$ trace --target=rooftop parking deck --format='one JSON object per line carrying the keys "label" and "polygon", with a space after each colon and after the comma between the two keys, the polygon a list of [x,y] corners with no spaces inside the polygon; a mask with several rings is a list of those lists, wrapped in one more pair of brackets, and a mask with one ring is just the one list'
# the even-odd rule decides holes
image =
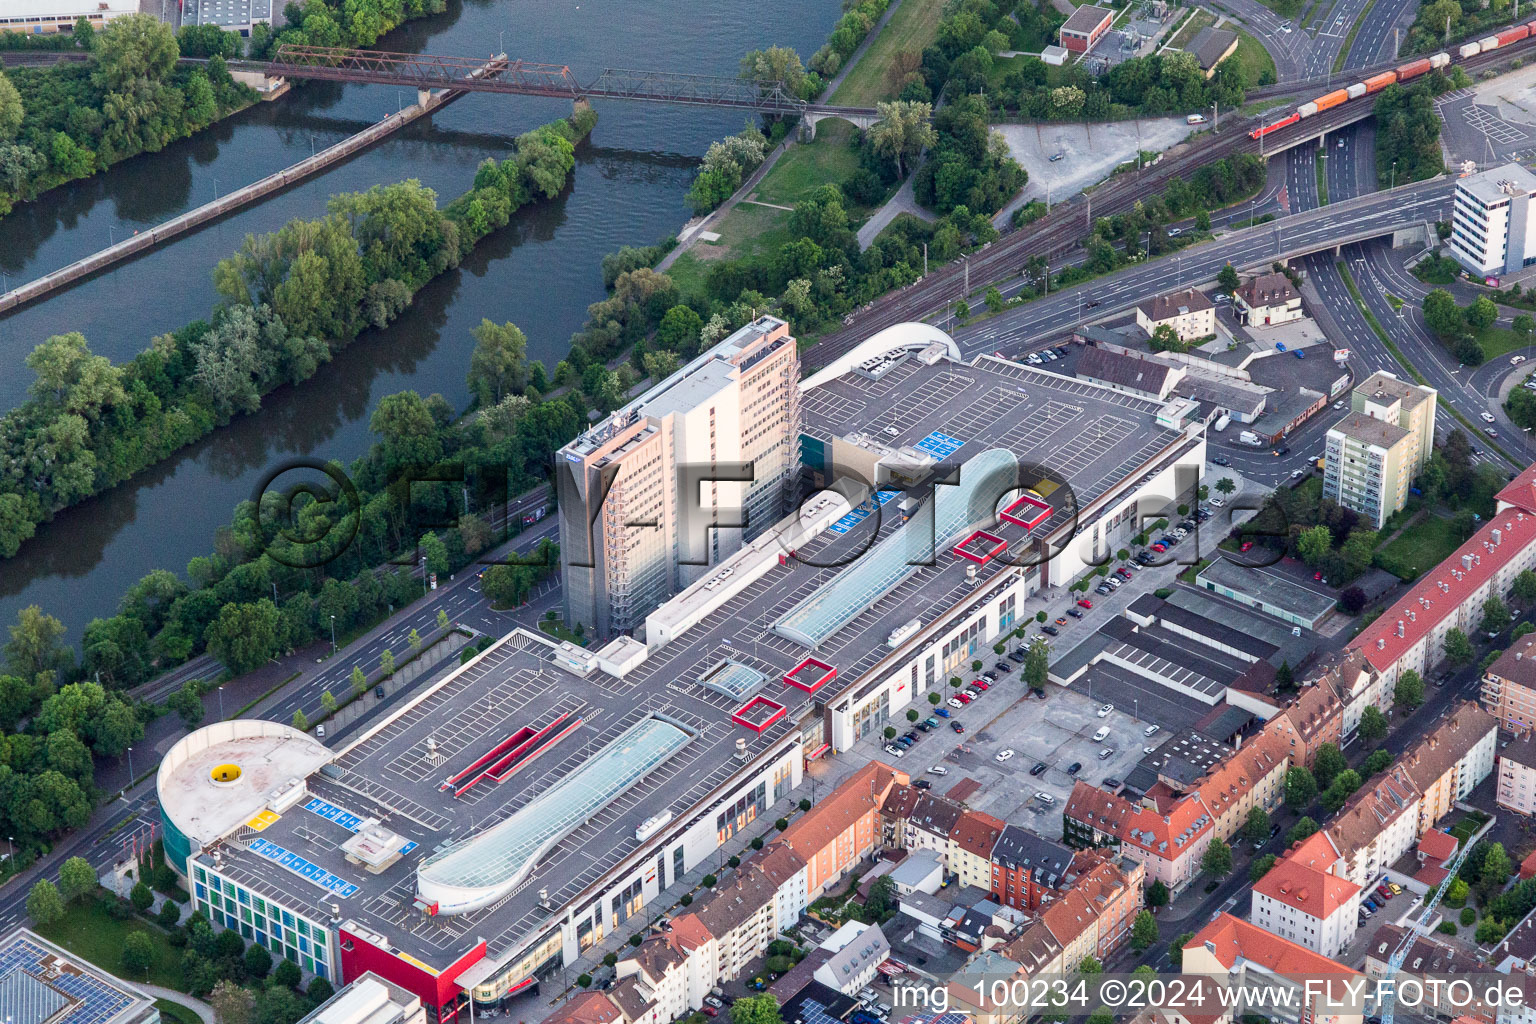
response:
{"label": "rooftop parking deck", "polygon": [[[933,536],[932,515],[904,526],[893,502],[868,504],[868,514],[841,530],[827,529],[763,571],[750,585],[715,604],[695,596],[699,617],[672,642],[651,647],[639,663],[581,674],[564,663],[572,655],[529,633],[515,632],[376,727],[308,780],[315,807],[303,801],[243,840],[262,839],[261,852],[225,842],[221,871],[302,907],[339,902],[341,916],[388,938],[395,950],[442,968],[483,937],[492,959],[514,953],[650,841],[635,839],[637,825],[667,810],[678,820],[700,815],[758,758],[798,741],[812,702],[846,708],[849,694],[883,681],[899,654],[886,641],[916,618],[927,630],[970,612],[994,580],[1019,572],[1012,555],[1069,520],[1083,504],[1137,476],[1181,441],[1180,433],[1156,426],[1157,404],[987,358],[978,368],[948,362],[929,367],[908,358],[873,382],[850,373],[806,395],[810,433],[839,438],[856,424],[888,444],[908,445],[965,473],[965,463],[992,451],[978,466],[993,468],[1000,454],[1039,464],[1043,471],[1026,472],[1052,514],[1032,531],[1018,522],[939,510],[953,536]],[[539,851],[513,888],[485,907],[433,916],[418,899],[418,869],[425,860],[522,814],[645,721],[661,721],[685,732],[688,740],[625,778],[599,810]],[[863,561],[882,553],[920,556],[837,614],[838,628],[786,637],[774,627]],[[400,841],[366,864],[342,848],[371,817]],[[955,554],[950,547],[981,525],[1008,550],[980,562]],[[563,715],[556,737],[530,761],[525,743]],[[881,544],[905,528],[930,537],[928,545]],[[744,742],[747,762],[736,760],[736,742]]]}

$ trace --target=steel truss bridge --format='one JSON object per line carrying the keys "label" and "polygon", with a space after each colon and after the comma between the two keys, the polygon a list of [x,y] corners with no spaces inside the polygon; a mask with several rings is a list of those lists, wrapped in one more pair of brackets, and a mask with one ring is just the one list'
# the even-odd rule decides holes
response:
{"label": "steel truss bridge", "polygon": [[231,61],[229,65],[273,76],[411,87],[419,90],[443,89],[552,97],[574,101],[604,98],[683,105],[729,108],[781,115],[841,116],[861,124],[877,118],[876,109],[809,103],[785,92],[781,86],[720,76],[608,68],[585,86],[578,82],[568,66],[508,59],[504,54],[482,59],[286,44],[279,47],[270,62]]}

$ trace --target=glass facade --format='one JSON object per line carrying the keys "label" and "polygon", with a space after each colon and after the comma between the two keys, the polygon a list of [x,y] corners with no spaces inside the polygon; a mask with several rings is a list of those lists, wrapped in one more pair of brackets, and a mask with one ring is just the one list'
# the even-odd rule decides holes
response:
{"label": "glass facade", "polygon": [[199,865],[193,863],[191,874],[194,906],[216,925],[237,932],[248,941],[265,946],[276,956],[282,956],[318,977],[334,980],[329,927],[306,919]]}

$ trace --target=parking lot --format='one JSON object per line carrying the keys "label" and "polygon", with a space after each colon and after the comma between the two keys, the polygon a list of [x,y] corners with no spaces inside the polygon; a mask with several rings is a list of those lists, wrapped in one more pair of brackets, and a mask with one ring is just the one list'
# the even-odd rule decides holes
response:
{"label": "parking lot", "polygon": [[[1127,710],[1117,709],[1102,719],[1097,714],[1098,706],[1082,694],[1051,685],[1047,700],[1019,699],[988,721],[980,718],[976,704],[965,711],[969,730],[962,744],[940,762],[950,771],[946,784],[935,783],[935,791],[942,791],[963,775],[980,782],[982,789],[968,800],[971,806],[1006,820],[1023,822],[1048,837],[1060,837],[1060,816],[1077,777],[1096,784],[1106,777],[1122,777],[1143,755],[1143,747],[1165,739],[1166,729],[1150,740],[1142,734],[1147,722],[1134,720]],[[1016,752],[1010,760],[1000,763],[995,756],[1006,748]],[[1099,728],[1109,728],[1109,735],[1100,743],[1092,738]],[[1036,792],[1049,793],[1056,802],[1048,805],[1034,796]],[[1042,761],[1048,769],[1040,775],[1031,777],[1030,770]],[[1074,761],[1083,765],[1075,777],[1065,771]],[[1107,748],[1115,753],[1100,761],[1099,752]]]}

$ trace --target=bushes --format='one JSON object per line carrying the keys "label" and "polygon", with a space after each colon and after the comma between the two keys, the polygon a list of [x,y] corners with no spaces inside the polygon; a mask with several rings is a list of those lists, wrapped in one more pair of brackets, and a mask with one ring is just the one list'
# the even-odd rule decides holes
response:
{"label": "bushes", "polygon": [[768,150],[768,141],[749,120],[740,132],[723,140],[711,143],[686,198],[694,213],[702,213],[717,208],[733,194],[745,178],[761,164]]}

